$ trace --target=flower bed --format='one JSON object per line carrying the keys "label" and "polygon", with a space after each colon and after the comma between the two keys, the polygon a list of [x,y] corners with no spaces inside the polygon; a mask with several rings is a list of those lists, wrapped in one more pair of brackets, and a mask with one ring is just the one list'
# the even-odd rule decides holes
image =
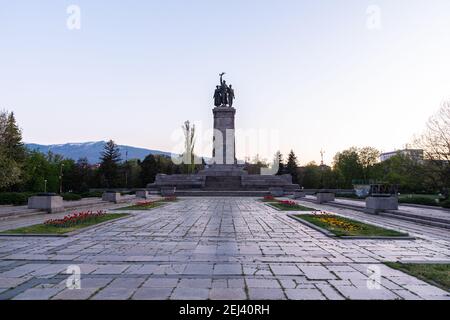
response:
{"label": "flower bed", "polygon": [[96,212],[89,211],[71,214],[72,215],[68,215],[61,219],[51,219],[44,222],[44,225],[53,226],[55,227],[66,228],[72,227],[79,224],[94,222],[95,223],[100,220],[106,215],[105,211],[100,210]]}
{"label": "flower bed", "polygon": [[290,200],[277,200],[277,202],[269,203],[268,205],[272,206],[282,211],[315,211],[315,209],[303,206],[298,204],[294,201]]}
{"label": "flower bed", "polygon": [[127,214],[107,214],[103,211],[91,212],[93,211],[87,211],[85,212],[75,213],[64,217],[60,219],[50,219],[41,224],[34,225],[0,232],[4,234],[25,234],[23,235],[32,234],[40,235],[51,234],[64,234],[93,225],[127,216]]}
{"label": "flower bed", "polygon": [[319,212],[314,212],[313,214],[297,215],[294,217],[304,220],[328,231],[337,236],[360,236],[399,237],[399,236],[403,237],[408,236],[407,234],[392,230],[368,224],[321,211]]}

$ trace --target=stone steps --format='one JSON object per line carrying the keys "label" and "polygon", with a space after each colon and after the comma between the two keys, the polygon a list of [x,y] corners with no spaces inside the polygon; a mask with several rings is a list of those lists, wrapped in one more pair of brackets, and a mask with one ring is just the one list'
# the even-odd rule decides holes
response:
{"label": "stone steps", "polygon": [[202,197],[211,197],[215,196],[220,197],[263,197],[270,193],[267,191],[246,191],[218,190],[177,190],[175,193],[176,196],[180,196],[193,197],[197,196]]}
{"label": "stone steps", "polygon": [[204,190],[225,191],[240,191],[241,187],[241,177],[239,176],[207,176],[206,179],[205,186]]}
{"label": "stone steps", "polygon": [[388,212],[380,212],[379,215],[383,216],[390,217],[402,220],[414,222],[420,224],[448,229],[450,229],[450,221],[446,221],[442,219],[433,218],[414,215],[408,214],[403,213],[405,212],[394,211],[390,211]]}

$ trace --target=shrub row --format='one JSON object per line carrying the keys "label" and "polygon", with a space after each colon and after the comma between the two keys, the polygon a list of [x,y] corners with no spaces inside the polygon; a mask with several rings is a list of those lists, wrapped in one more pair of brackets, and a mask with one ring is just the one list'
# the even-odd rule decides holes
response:
{"label": "shrub row", "polygon": [[433,199],[428,197],[413,196],[411,197],[403,197],[399,198],[399,203],[406,203],[423,205],[432,206],[439,206],[439,203]]}
{"label": "shrub row", "polygon": [[[28,202],[28,198],[36,194],[35,193],[27,192],[0,192],[0,205],[13,205],[17,206],[22,205],[26,205]],[[101,197],[103,192],[87,192],[82,194],[70,193],[63,193],[62,196],[64,200],[69,201],[75,201],[83,199],[81,198]]]}
{"label": "shrub row", "polygon": [[100,191],[95,191],[91,192],[87,192],[81,193],[82,198],[89,198],[98,197],[102,197],[102,194],[104,194]]}
{"label": "shrub row", "polygon": [[446,199],[448,200],[441,201],[440,204],[443,208],[450,208],[450,199]]}
{"label": "shrub row", "polygon": [[82,196],[78,194],[74,193],[64,193],[62,194],[63,200],[70,201],[74,201],[81,200],[82,198]]}
{"label": "shrub row", "polygon": [[18,192],[3,192],[5,193],[0,193],[0,205],[15,205],[17,206],[22,205],[26,205],[28,201],[28,198],[33,195],[33,193],[23,192],[24,193]]}

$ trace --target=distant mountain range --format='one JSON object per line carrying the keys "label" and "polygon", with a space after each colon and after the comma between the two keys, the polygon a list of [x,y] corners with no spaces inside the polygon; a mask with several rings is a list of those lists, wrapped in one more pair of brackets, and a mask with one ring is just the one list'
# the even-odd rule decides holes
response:
{"label": "distant mountain range", "polygon": [[[99,158],[106,142],[104,141],[99,141],[95,142],[72,143],[49,145],[43,145],[30,143],[26,143],[25,146],[30,150],[38,151],[43,153],[47,153],[50,151],[55,154],[59,154],[69,159],[77,160],[80,158],[87,158],[90,163],[94,164],[100,162]],[[123,145],[118,145],[122,156],[122,160],[125,160],[126,154],[128,151],[128,159],[139,159],[143,160],[148,154],[172,156],[170,152],[167,152]]]}

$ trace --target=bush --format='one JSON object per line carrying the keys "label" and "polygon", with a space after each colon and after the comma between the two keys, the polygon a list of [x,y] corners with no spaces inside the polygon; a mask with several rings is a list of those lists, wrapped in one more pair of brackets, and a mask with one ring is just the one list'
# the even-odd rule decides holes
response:
{"label": "bush", "polygon": [[94,191],[96,192],[85,192],[81,194],[82,198],[87,198],[102,197],[102,192],[98,191]]}
{"label": "bush", "polygon": [[441,201],[440,204],[443,208],[450,208],[450,199],[446,199],[448,200]]}
{"label": "bush", "polygon": [[17,192],[7,192],[3,193],[0,193],[0,205],[13,205],[17,206],[22,205],[26,205],[28,201],[28,197],[32,196],[34,194],[25,192],[21,193]]}
{"label": "bush", "polygon": [[399,199],[399,203],[406,203],[423,205],[432,206],[439,206],[439,204],[435,199],[428,197],[413,196],[411,197],[407,197],[401,198]]}
{"label": "bush", "polygon": [[72,193],[63,193],[62,196],[64,200],[69,201],[74,201],[81,200],[82,198],[82,196],[78,194]]}

